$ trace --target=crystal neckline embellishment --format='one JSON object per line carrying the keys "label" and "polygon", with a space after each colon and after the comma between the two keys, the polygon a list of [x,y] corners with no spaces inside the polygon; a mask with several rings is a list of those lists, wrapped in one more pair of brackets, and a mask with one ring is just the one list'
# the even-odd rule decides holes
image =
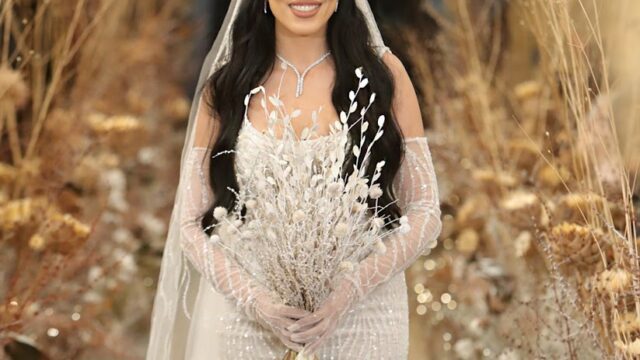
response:
{"label": "crystal neckline embellishment", "polygon": [[296,98],[301,96],[303,91],[304,82],[304,78],[311,69],[319,64],[327,58],[331,54],[330,50],[324,54],[317,60],[308,66],[301,74],[295,65],[294,65],[288,61],[279,54],[276,54],[277,58],[285,65],[293,69],[297,77]]}

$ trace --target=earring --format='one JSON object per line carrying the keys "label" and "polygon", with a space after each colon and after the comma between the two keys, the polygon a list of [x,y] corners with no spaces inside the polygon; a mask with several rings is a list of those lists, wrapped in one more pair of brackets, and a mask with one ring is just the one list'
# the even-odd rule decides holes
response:
{"label": "earring", "polygon": [[336,12],[337,14],[339,5],[339,0],[336,0],[336,7],[334,12]]}
{"label": "earring", "polygon": [[267,14],[267,5],[268,7],[267,1],[269,0],[264,0],[264,13]]}

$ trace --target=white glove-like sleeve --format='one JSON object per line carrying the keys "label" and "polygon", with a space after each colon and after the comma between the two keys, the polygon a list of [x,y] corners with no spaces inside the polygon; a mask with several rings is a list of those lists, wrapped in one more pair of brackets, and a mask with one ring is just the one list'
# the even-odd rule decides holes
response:
{"label": "white glove-like sleeve", "polygon": [[427,138],[423,136],[405,139],[405,156],[392,186],[402,212],[407,217],[410,228],[407,233],[394,232],[384,239],[386,250],[383,254],[373,253],[361,261],[353,273],[349,273],[345,277],[353,283],[359,300],[374,289],[408,267],[427,249],[434,246],[441,231],[442,224],[440,218],[441,214],[437,182]]}
{"label": "white glove-like sleeve", "polygon": [[200,220],[205,211],[211,206],[213,195],[208,179],[211,149],[203,147],[194,147],[189,150],[185,169],[186,175],[180,216],[180,243],[184,253],[195,267],[218,292],[233,300],[239,306],[247,310],[247,306],[252,302],[254,290],[258,285],[254,279],[233,259],[227,256],[219,246],[210,241],[209,236],[205,233],[200,224]]}

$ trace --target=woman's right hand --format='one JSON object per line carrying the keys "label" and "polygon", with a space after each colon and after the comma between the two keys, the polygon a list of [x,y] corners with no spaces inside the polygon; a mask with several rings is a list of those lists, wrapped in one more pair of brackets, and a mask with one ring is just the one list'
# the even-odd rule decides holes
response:
{"label": "woman's right hand", "polygon": [[311,314],[309,311],[285,305],[279,301],[267,291],[263,290],[255,294],[254,301],[250,304],[249,309],[250,315],[259,323],[278,337],[285,346],[292,350],[298,352],[302,351],[304,344],[297,343],[291,340],[291,337],[294,333],[287,330],[286,328],[292,325],[297,321]]}

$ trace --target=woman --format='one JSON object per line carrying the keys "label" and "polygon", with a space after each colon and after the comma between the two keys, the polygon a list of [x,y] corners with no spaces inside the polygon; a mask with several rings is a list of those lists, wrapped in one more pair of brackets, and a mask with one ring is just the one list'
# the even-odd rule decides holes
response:
{"label": "woman", "polygon": [[[404,271],[427,247],[433,247],[441,228],[437,185],[415,91],[402,64],[383,44],[366,0],[241,0],[232,3],[224,24],[201,73],[201,94],[194,103],[183,153],[180,184],[170,226],[154,308],[147,359],[272,359],[282,357],[287,348],[315,355],[320,359],[399,359],[408,357],[408,313]],[[387,163],[379,181],[385,193],[377,201],[389,218],[407,217],[411,229],[407,234],[387,236],[385,253],[374,253],[363,259],[352,274],[341,279],[319,310],[311,313],[284,305],[217,246],[207,240],[214,222],[213,209],[220,206],[232,209],[234,202],[233,189],[238,189],[237,171],[248,165],[235,156],[210,156],[232,150],[245,159],[260,150],[256,145],[261,141],[271,141],[262,134],[268,123],[257,99],[250,98],[245,118],[245,95],[261,84],[268,94],[278,93],[287,108],[302,109],[301,122],[293,124],[297,132],[310,125],[310,112],[322,106],[318,122],[318,137],[305,142],[310,146],[329,137],[329,126],[349,104],[348,92],[356,86],[353,73],[360,66],[371,83],[358,94],[364,104],[375,91],[376,100],[365,119],[373,129],[379,114],[388,118],[384,136],[375,144],[368,173],[370,177],[377,162],[384,159]],[[176,294],[183,294],[182,306],[193,311],[186,319],[176,312]],[[185,289],[194,275],[201,275],[197,293]],[[359,136],[360,129],[353,128],[352,136]],[[188,262],[191,266],[178,272]]]}

